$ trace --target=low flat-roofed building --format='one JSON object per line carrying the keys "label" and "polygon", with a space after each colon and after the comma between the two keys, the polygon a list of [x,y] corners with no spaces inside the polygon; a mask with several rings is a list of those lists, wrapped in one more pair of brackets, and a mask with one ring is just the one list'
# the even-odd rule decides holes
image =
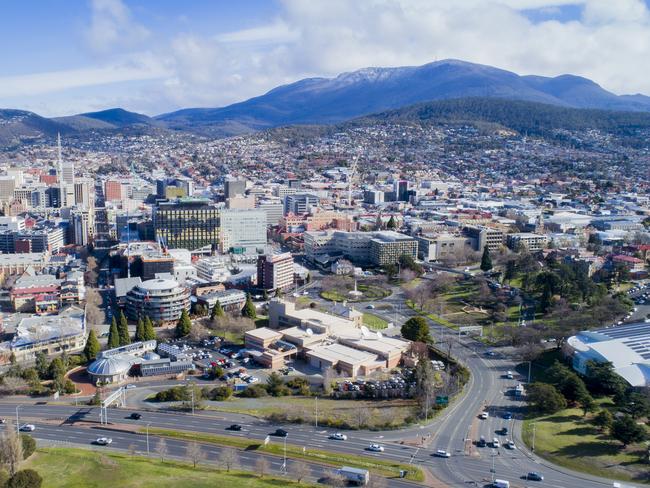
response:
{"label": "low flat-roofed building", "polygon": [[377,355],[349,347],[342,344],[335,343],[318,347],[305,353],[310,365],[323,371],[330,368],[335,369],[349,376],[365,375],[377,369],[381,369],[385,363],[379,361]]}
{"label": "low flat-roofed building", "polygon": [[568,339],[564,348],[565,353],[571,356],[574,369],[583,374],[587,374],[587,363],[591,360],[598,362],[611,362],[615,372],[625,379],[632,387],[650,387],[650,323],[642,322],[588,331],[583,331]]}
{"label": "low flat-roofed building", "polygon": [[194,368],[192,361],[185,360],[179,361],[172,361],[169,357],[160,359],[142,362],[139,366],[140,372],[144,377],[150,376],[171,375],[176,375]]}
{"label": "low flat-roofed building", "polygon": [[44,267],[48,265],[50,255],[47,251],[42,253],[30,253],[8,254],[0,254],[0,272],[6,275],[13,275],[23,273],[29,268],[31,268],[36,271],[41,271]]}
{"label": "low flat-roofed building", "polygon": [[210,311],[218,301],[221,306],[224,310],[241,310],[246,301],[246,295],[243,291],[234,289],[218,291],[197,296],[197,303],[207,306]]}
{"label": "low flat-roofed building", "polygon": [[262,350],[269,347],[271,343],[281,339],[283,334],[277,331],[264,327],[245,332],[245,348],[252,348]]}

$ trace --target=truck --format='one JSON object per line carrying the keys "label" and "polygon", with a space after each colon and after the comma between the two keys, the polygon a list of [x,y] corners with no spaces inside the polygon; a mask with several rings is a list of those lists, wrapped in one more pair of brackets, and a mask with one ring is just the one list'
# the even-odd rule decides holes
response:
{"label": "truck", "polygon": [[336,472],[340,475],[347,481],[353,483],[357,485],[364,486],[368,484],[370,479],[370,475],[369,470],[343,466]]}

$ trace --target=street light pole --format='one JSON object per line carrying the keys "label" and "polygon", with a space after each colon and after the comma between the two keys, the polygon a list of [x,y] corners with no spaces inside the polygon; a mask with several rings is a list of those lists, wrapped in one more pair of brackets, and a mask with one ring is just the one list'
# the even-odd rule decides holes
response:
{"label": "street light pole", "polygon": [[533,430],[532,447],[532,448],[533,453],[535,449],[535,445],[536,427],[536,423],[533,423]]}
{"label": "street light pole", "polygon": [[150,423],[147,423],[146,426],[146,440],[147,456],[151,455],[150,454],[149,437],[149,431],[148,431]]}
{"label": "street light pole", "polygon": [[528,381],[529,385],[531,381],[531,373],[532,365],[532,361],[529,361],[528,376]]}
{"label": "street light pole", "polygon": [[21,406],[23,405],[19,405],[17,406],[16,407],[16,427],[18,435],[20,431],[19,408],[23,407]]}
{"label": "street light pole", "polygon": [[286,472],[286,459],[287,461],[286,454],[286,444],[287,436],[285,436],[284,439],[284,457],[283,461],[282,470]]}
{"label": "street light pole", "polygon": [[194,401],[194,386],[192,383],[191,388],[191,413],[193,416],[195,412]]}
{"label": "street light pole", "polygon": [[316,395],[315,400],[315,426],[317,429],[318,425],[318,398]]}

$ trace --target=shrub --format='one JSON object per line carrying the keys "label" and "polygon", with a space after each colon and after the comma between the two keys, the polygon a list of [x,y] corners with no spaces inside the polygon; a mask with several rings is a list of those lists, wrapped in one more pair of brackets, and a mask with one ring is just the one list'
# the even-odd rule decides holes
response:
{"label": "shrub", "polygon": [[34,439],[30,436],[25,434],[21,434],[21,438],[23,454],[23,459],[28,459],[34,452],[36,448],[36,443]]}
{"label": "shrub", "polygon": [[233,391],[230,387],[226,386],[221,386],[211,389],[207,396],[210,400],[219,401],[224,401],[229,399],[233,395]]}
{"label": "shrub", "polygon": [[261,397],[268,396],[267,390],[264,385],[250,385],[245,389],[239,392],[238,396],[246,398],[257,398]]}
{"label": "shrub", "polygon": [[188,389],[182,386],[176,386],[178,387],[173,387],[167,390],[160,391],[155,395],[153,400],[157,402],[186,401],[191,400],[191,395],[188,390]]}
{"label": "shrub", "polygon": [[35,470],[31,469],[26,469],[17,472],[6,482],[5,486],[8,488],[40,488],[42,484],[43,479]]}

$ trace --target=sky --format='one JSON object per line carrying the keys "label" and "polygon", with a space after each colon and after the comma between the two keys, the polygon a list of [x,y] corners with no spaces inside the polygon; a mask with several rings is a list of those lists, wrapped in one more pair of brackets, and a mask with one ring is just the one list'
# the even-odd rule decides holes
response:
{"label": "sky", "polygon": [[0,23],[0,107],[30,110],[45,116],[61,116],[116,107],[152,115],[189,107],[218,107],[257,96],[277,86],[311,76],[330,76],[370,66],[405,66],[452,58],[494,66],[523,74],[554,76],[568,73],[585,76],[617,94],[650,93],[650,0],[175,0],[53,0],[43,1],[3,0]]}

